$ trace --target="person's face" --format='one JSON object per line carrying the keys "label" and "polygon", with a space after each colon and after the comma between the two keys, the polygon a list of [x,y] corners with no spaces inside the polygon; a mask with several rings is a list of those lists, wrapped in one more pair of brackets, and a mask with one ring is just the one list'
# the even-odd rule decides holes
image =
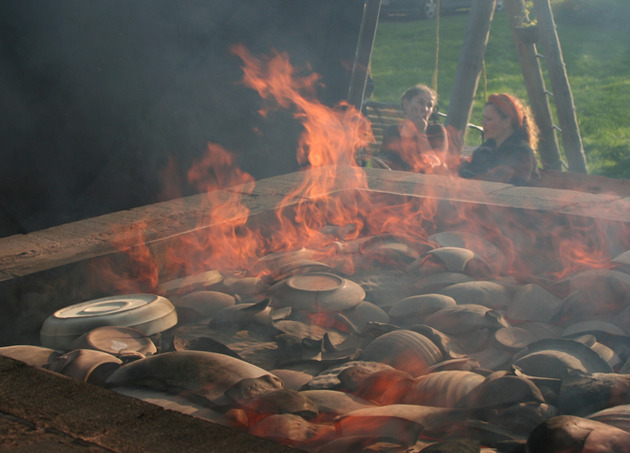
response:
{"label": "person's face", "polygon": [[428,121],[433,111],[435,103],[434,98],[428,93],[422,92],[410,99],[404,100],[402,106],[405,116],[409,119],[415,122],[421,120]]}
{"label": "person's face", "polygon": [[486,105],[484,109],[483,119],[482,123],[484,135],[484,139],[494,139],[497,143],[501,143],[506,138],[513,133],[513,128],[509,117],[503,117],[493,105]]}

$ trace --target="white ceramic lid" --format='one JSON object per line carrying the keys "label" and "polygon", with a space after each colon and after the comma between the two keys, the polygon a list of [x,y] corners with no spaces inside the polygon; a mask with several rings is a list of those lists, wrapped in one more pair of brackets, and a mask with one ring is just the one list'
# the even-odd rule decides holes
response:
{"label": "white ceramic lid", "polygon": [[105,326],[131,327],[148,336],[159,333],[177,324],[177,315],[173,304],[167,299],[161,296],[150,294],[132,294],[128,295],[114,296],[92,300],[62,308],[46,319],[43,324],[40,333],[41,346],[64,350],[70,347],[73,340],[87,332],[98,327]]}

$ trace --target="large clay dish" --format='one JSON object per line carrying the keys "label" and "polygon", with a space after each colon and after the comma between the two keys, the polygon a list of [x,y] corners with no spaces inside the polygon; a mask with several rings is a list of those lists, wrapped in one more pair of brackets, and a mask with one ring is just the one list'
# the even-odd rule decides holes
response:
{"label": "large clay dish", "polygon": [[106,326],[132,327],[148,336],[159,333],[177,324],[177,314],[175,308],[169,300],[161,296],[149,294],[130,294],[96,299],[73,305],[58,310],[44,321],[40,333],[41,346],[63,350],[67,350],[75,339],[97,327]]}
{"label": "large clay dish", "polygon": [[309,274],[299,274],[288,278],[276,284],[269,289],[268,293],[275,305],[284,306],[289,306],[296,310],[312,312],[338,312],[350,309],[361,303],[365,297],[365,292],[361,286],[356,283],[331,273],[311,273]]}

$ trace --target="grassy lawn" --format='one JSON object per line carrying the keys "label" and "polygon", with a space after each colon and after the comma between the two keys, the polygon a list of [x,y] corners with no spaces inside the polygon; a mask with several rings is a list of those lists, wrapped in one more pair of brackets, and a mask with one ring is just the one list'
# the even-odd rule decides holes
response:
{"label": "grassy lawn", "polygon": [[[553,2],[556,18],[557,30],[571,87],[590,173],[622,179],[630,179],[630,24],[630,2],[626,0],[605,0],[598,5],[613,4],[617,9],[604,11],[597,21],[592,11],[584,11],[584,17],[568,16],[557,7],[563,4],[579,4],[580,0],[558,0]],[[381,17],[377,31],[372,59],[372,74],[375,82],[374,101],[397,102],[405,89],[417,83],[432,85],[436,64],[436,21]],[[526,99],[526,90],[505,11],[495,14],[485,59],[486,70],[480,81],[470,122],[480,124],[485,95],[495,92],[509,92]],[[439,48],[437,75],[440,110],[446,113],[469,15],[464,12],[441,16],[440,21]],[[546,79],[546,87],[550,90],[551,83]]]}

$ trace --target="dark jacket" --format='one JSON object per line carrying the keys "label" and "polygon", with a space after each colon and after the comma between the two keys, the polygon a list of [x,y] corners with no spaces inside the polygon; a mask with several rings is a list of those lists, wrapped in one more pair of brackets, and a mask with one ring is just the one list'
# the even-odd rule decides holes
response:
{"label": "dark jacket", "polygon": [[533,150],[524,139],[518,130],[509,137],[497,148],[495,141],[491,139],[486,141],[473,152],[471,160],[462,164],[459,169],[459,175],[464,178],[503,182],[516,185],[531,185],[534,180],[538,179],[537,160]]}
{"label": "dark jacket", "polygon": [[[421,167],[421,156],[428,151],[433,151],[439,154],[443,154],[446,147],[447,134],[445,129],[440,123],[430,123],[427,127],[426,135],[429,143],[430,149],[422,149],[420,143],[416,143],[412,148],[414,153],[410,156],[406,151],[400,131],[402,125],[402,124],[391,125],[385,129],[382,144],[380,150],[376,156],[386,163],[392,169],[397,170],[412,171],[419,166]],[[421,168],[419,172],[425,172]]]}

